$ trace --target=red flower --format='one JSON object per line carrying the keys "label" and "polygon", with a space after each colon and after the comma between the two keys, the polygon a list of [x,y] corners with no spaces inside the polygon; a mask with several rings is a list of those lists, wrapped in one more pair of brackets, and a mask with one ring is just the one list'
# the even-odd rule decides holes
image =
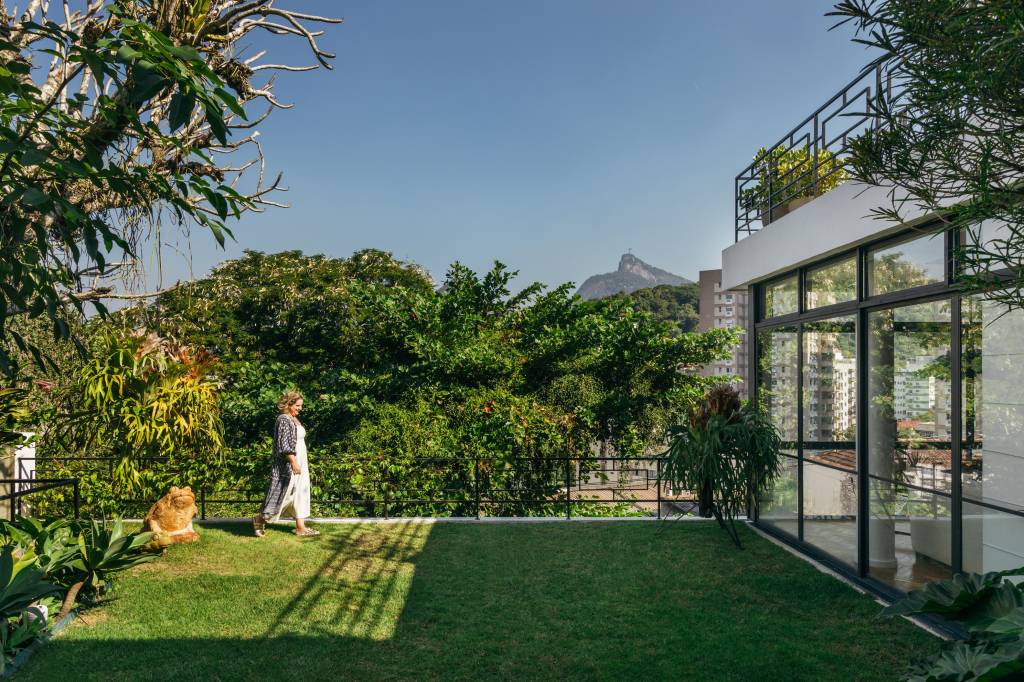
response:
{"label": "red flower", "polygon": [[36,379],[32,382],[43,392],[50,392],[54,386],[54,382],[48,380],[40,379]]}

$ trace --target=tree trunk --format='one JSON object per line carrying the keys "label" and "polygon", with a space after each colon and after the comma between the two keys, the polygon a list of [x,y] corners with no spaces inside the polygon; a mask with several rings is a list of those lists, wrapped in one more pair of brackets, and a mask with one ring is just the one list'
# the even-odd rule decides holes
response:
{"label": "tree trunk", "polygon": [[713,514],[712,510],[713,502],[713,495],[711,481],[705,481],[698,494],[698,512],[700,517],[707,518],[711,518]]}
{"label": "tree trunk", "polygon": [[86,581],[83,579],[70,587],[65,597],[59,615],[58,613],[57,621],[61,620],[70,612],[73,607],[78,594]]}

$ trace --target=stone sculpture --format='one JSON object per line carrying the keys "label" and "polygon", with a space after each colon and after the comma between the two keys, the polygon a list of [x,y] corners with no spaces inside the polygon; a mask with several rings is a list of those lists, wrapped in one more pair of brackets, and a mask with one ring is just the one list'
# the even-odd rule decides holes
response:
{"label": "stone sculpture", "polygon": [[155,534],[148,545],[157,548],[163,548],[173,544],[197,541],[199,536],[193,525],[193,519],[198,510],[195,504],[195,496],[190,487],[171,487],[170,492],[154,504],[146,515],[143,530]]}

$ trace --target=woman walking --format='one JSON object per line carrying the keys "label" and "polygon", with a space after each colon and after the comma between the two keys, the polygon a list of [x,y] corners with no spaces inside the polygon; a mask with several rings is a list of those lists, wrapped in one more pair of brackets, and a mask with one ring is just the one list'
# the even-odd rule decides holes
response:
{"label": "woman walking", "polygon": [[256,537],[264,537],[266,522],[278,520],[285,511],[291,511],[296,523],[295,534],[301,537],[311,537],[320,535],[319,531],[306,527],[305,520],[310,516],[310,481],[304,428],[297,418],[303,406],[303,397],[297,390],[283,393],[278,403],[279,413],[275,425],[271,477],[261,512],[253,520]]}

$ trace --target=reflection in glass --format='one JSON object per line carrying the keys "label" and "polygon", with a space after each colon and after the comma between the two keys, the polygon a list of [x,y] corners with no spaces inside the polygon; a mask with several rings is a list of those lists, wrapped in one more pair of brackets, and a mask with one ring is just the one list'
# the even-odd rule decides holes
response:
{"label": "reflection in glass", "polygon": [[950,363],[951,321],[949,300],[932,302],[872,312],[869,316],[868,345],[868,395],[869,475],[945,492],[951,491],[951,396]]}
{"label": "reflection in glass", "polygon": [[[1014,310],[980,296],[962,298],[962,484],[964,497],[1015,510],[1024,509],[1024,360],[1021,343],[1024,338],[1024,311]],[[964,570],[982,572],[1024,565],[1024,519],[1005,513],[964,502],[963,523]]]}
{"label": "reflection in glass", "polygon": [[916,590],[928,582],[950,578],[952,543],[950,507],[948,498],[932,493],[914,490],[889,481],[869,480],[869,574],[902,591]]}
{"label": "reflection in glass", "polygon": [[1011,245],[1015,234],[1006,223],[987,220],[964,230],[963,241],[965,248],[965,257],[961,267],[969,274],[988,273],[1010,269],[1014,266],[1015,250]]}
{"label": "reflection in glass", "polygon": [[868,295],[872,296],[945,281],[945,247],[942,234],[933,236],[927,235],[869,251],[867,267]]}
{"label": "reflection in glass", "polygon": [[816,308],[854,300],[856,296],[856,284],[857,270],[855,256],[841,261],[812,269],[807,271],[805,283],[805,301],[807,309]]}
{"label": "reflection in glass", "polygon": [[854,315],[805,323],[803,331],[803,433],[804,441],[819,443],[821,447],[843,447],[852,450],[856,429],[856,324]]}
{"label": "reflection in glass", "polygon": [[797,440],[797,377],[798,360],[797,331],[795,327],[782,327],[758,332],[759,372],[759,401],[765,408],[780,432],[783,441],[793,442]]}
{"label": "reflection in glass", "polygon": [[798,312],[798,293],[797,278],[795,274],[785,279],[765,286],[764,317],[769,318]]}
{"label": "reflection in glass", "polygon": [[964,571],[978,573],[1016,569],[1024,564],[1024,517],[973,504],[965,500],[963,506],[963,549],[962,558]]}
{"label": "reflection in glass", "polygon": [[[935,575],[943,565],[949,566],[951,546],[948,505],[944,498],[930,493],[920,493],[903,486],[910,485],[947,492],[951,489],[950,394],[950,362],[951,317],[948,299],[920,304],[876,311],[869,314],[867,348],[867,461],[870,480],[868,561],[872,573],[901,589],[911,589],[908,584]],[[919,540],[911,543],[912,525]],[[925,520],[912,523],[922,513]],[[925,558],[917,561],[915,550]],[[930,548],[922,553],[921,542]],[[932,506],[920,505],[921,498]]]}
{"label": "reflection in glass", "polygon": [[789,534],[795,538],[798,538],[798,464],[795,451],[784,451],[784,455],[781,459],[781,473],[773,482],[772,486],[761,498],[758,509],[760,523],[772,526]]}
{"label": "reflection in glass", "polygon": [[[853,469],[856,463],[856,455],[854,450],[805,451],[803,482],[804,541],[851,565],[857,565],[857,478]],[[815,464],[823,461],[834,466],[838,464],[851,467],[847,472]]]}

